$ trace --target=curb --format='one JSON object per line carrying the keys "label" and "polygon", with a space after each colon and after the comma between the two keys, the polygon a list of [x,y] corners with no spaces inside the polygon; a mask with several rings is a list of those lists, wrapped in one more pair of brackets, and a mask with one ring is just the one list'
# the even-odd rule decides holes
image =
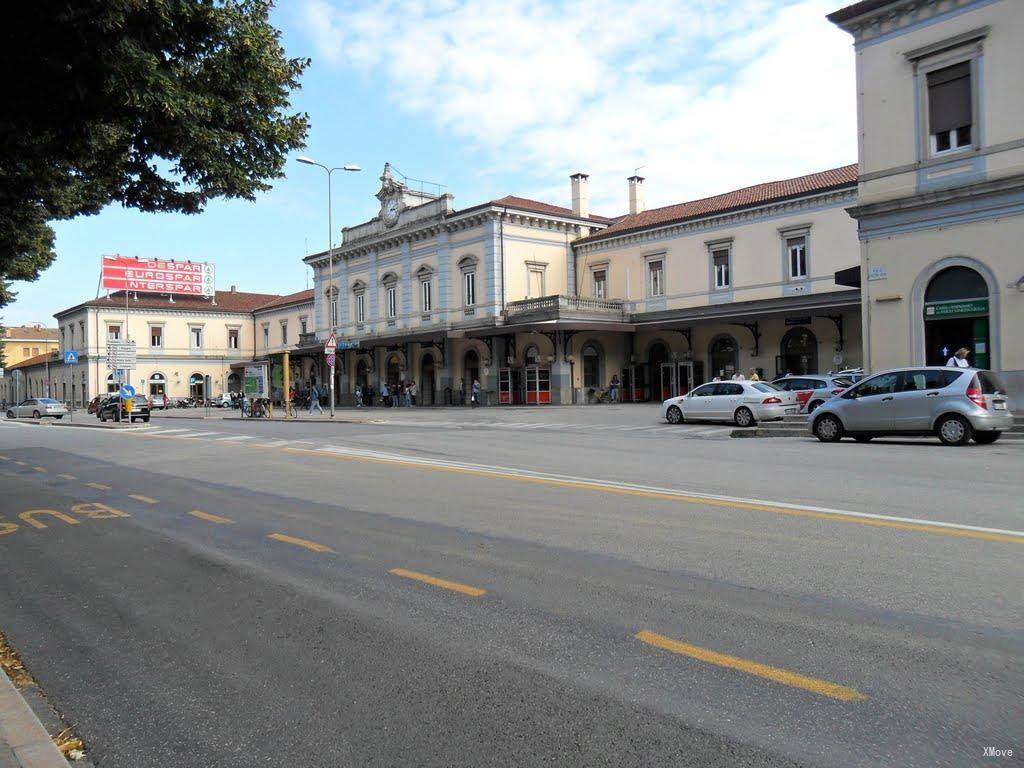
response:
{"label": "curb", "polygon": [[23,423],[39,427],[46,426],[57,428],[72,428],[99,429],[109,431],[139,431],[151,428],[150,424],[125,426],[113,425],[115,426],[104,426],[102,422],[91,423],[79,422],[55,422],[51,424],[46,424],[42,422],[28,421]]}
{"label": "curb", "polygon": [[56,746],[39,719],[5,673],[0,670],[0,758],[4,757],[4,749],[9,750],[13,756],[15,765],[24,768],[67,768],[68,763]]}

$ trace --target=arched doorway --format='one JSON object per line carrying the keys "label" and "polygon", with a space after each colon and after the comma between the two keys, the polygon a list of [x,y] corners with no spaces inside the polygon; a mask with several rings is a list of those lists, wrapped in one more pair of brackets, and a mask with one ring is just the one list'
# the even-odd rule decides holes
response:
{"label": "arched doorway", "polygon": [[646,399],[660,402],[670,396],[671,384],[671,373],[669,363],[669,349],[663,342],[656,342],[650,346],[648,353],[649,363],[646,379],[648,384],[646,395]]}
{"label": "arched doorway", "polygon": [[791,328],[783,337],[780,346],[780,374],[803,375],[813,373],[818,373],[818,343],[815,335],[810,329],[802,327]]}
{"label": "arched doorway", "polygon": [[464,354],[463,375],[465,390],[468,398],[470,392],[474,381],[479,381],[480,377],[480,361],[479,356],[476,350],[470,349]]}
{"label": "arched doorway", "polygon": [[357,362],[355,381],[357,387],[364,388],[369,384],[369,367],[366,358],[359,358]]}
{"label": "arched doorway", "polygon": [[229,374],[227,379],[228,393],[240,393],[242,390],[241,376],[237,373],[234,372]]}
{"label": "arched doorway", "polygon": [[396,387],[400,382],[402,370],[401,360],[398,355],[392,355],[387,359],[386,370],[386,381],[390,390]]}
{"label": "arched doorway", "polygon": [[596,389],[602,387],[601,366],[601,359],[600,352],[594,344],[588,343],[583,348],[581,352],[582,362],[582,385],[584,389]]}
{"label": "arched doorway", "polygon": [[435,364],[433,355],[427,352],[421,359],[420,381],[418,383],[418,405],[433,405],[435,394]]}
{"label": "arched doorway", "polygon": [[202,374],[198,373],[193,373],[189,378],[189,389],[190,397],[197,401],[202,401],[204,398],[204,378]]}
{"label": "arched doorway", "polygon": [[149,377],[149,396],[166,396],[166,378],[162,373],[156,372]]}
{"label": "arched doorway", "polygon": [[987,283],[976,270],[963,266],[951,266],[937,273],[929,282],[924,295],[925,359],[926,365],[943,365],[960,347],[969,350],[968,359],[974,367],[990,368],[989,307],[989,292]]}
{"label": "arched doorway", "polygon": [[717,376],[723,379],[731,379],[738,369],[738,352],[739,348],[735,338],[727,334],[714,337],[709,346],[709,375],[713,378]]}

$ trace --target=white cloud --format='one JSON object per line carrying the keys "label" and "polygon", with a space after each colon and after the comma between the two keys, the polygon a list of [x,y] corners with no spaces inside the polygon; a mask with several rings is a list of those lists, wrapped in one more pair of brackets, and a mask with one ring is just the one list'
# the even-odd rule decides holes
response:
{"label": "white cloud", "polygon": [[849,38],[824,20],[836,0],[799,0],[785,3],[766,0],[641,0],[627,4],[605,0],[567,0],[560,2],[483,3],[471,0],[382,0],[371,5],[333,4],[327,0],[306,0],[302,23],[322,59],[381,82],[396,109],[430,120],[456,140],[467,141],[489,157],[491,171],[525,173],[534,186],[517,192],[563,203],[568,195],[566,174],[580,169],[590,173],[594,209],[616,213],[626,208],[625,176],[644,165],[649,206],[660,205],[838,165],[855,160],[856,138],[853,53]]}

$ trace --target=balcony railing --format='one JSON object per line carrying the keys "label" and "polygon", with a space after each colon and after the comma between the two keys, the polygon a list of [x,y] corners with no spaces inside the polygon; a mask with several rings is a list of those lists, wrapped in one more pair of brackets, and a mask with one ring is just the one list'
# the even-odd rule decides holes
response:
{"label": "balcony railing", "polygon": [[300,333],[298,339],[298,347],[309,347],[317,344],[316,336],[315,332],[309,332],[307,333]]}
{"label": "balcony railing", "polygon": [[534,298],[511,302],[506,305],[505,313],[507,317],[520,319],[524,316],[541,316],[554,319],[561,317],[587,317],[606,320],[624,320],[623,302],[619,300],[560,295],[553,295],[544,297]]}

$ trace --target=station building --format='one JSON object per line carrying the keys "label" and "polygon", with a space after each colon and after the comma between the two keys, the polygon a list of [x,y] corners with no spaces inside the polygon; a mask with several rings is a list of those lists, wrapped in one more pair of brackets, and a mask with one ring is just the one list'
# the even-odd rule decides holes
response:
{"label": "station building", "polygon": [[458,392],[478,379],[491,404],[587,403],[618,375],[627,401],[661,400],[713,377],[756,369],[764,377],[860,365],[860,290],[835,283],[835,272],[859,263],[856,226],[844,209],[855,202],[857,169],[852,165],[653,210],[644,210],[644,178],[629,178],[630,214],[616,218],[594,215],[589,210],[588,176],[579,172],[570,178],[571,208],[511,196],[456,210],[451,194],[433,195],[408,188],[386,165],[378,192],[380,214],[344,231],[341,246],[305,259],[314,268],[316,337],[321,344],[335,328],[339,339],[356,342],[359,348],[340,355],[336,386],[344,404],[357,385],[416,380],[423,405],[457,402]]}
{"label": "station building", "polygon": [[858,223],[861,269],[853,283],[861,288],[865,365],[874,370],[906,365],[943,364],[958,347],[968,347],[972,364],[998,372],[1018,407],[1024,404],[1024,112],[1024,4],[1018,0],[863,0],[833,13],[828,18],[853,36],[858,86],[859,185],[856,204],[849,211]]}

